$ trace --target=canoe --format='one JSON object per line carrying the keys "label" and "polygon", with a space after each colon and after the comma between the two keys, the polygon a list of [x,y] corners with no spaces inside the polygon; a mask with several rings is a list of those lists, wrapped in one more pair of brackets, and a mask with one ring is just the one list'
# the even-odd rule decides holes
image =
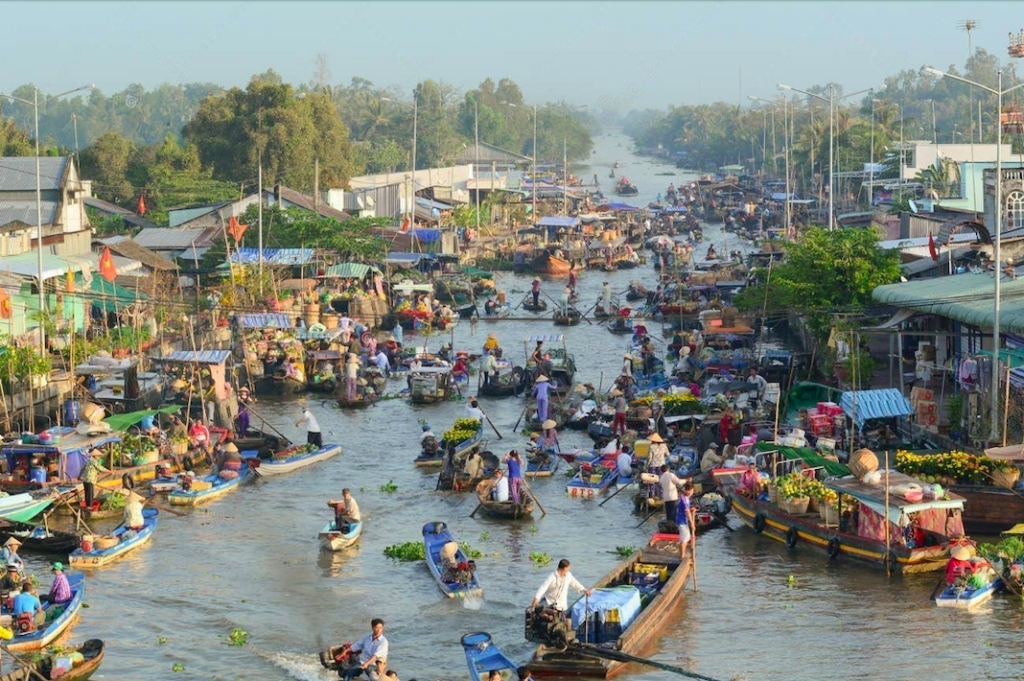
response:
{"label": "canoe", "polygon": [[997,577],[990,582],[976,589],[972,589],[968,587],[948,586],[935,598],[935,604],[939,607],[970,610],[989,600],[1002,586],[1002,579]]}
{"label": "canoe", "polygon": [[340,408],[347,409],[364,409],[370,407],[374,402],[374,400],[363,397],[357,397],[356,399],[350,400],[343,396],[338,396],[337,401]]}
{"label": "canoe", "polygon": [[[599,624],[594,621],[599,615],[594,599],[579,599],[569,610],[579,615],[573,618],[578,624],[573,633],[579,641],[637,656],[647,657],[651,646],[667,628],[672,619],[690,573],[691,561],[689,552],[681,559],[676,535],[654,534],[648,544],[614,568],[594,585],[593,589],[622,589],[621,594],[628,596],[628,588],[636,589],[639,597],[632,604],[639,602],[639,610],[625,626],[608,621]],[[627,663],[579,655],[547,640],[534,628],[533,611],[527,613],[527,638],[539,644],[528,666],[535,677],[573,677],[610,678],[624,671]],[[589,627],[582,619],[587,606],[592,613]],[[540,621],[545,630],[548,623]]]}
{"label": "canoe", "polygon": [[80,545],[80,535],[76,533],[61,531],[34,524],[26,523],[0,521],[0,546],[12,536],[22,543],[22,549],[29,552],[35,552],[49,554],[68,555]]}
{"label": "canoe", "polygon": [[243,464],[237,477],[231,480],[224,480],[216,473],[203,476],[200,480],[211,483],[211,487],[203,490],[192,490],[186,491],[179,488],[169,494],[169,500],[172,505],[187,505],[194,506],[206,503],[222,496],[236,489],[252,476],[252,469],[247,465]]}
{"label": "canoe", "polygon": [[542,299],[538,300],[537,306],[533,304],[532,300],[529,299],[521,305],[523,309],[532,312],[539,312],[546,311],[547,307],[546,301]]}
{"label": "canoe", "polygon": [[32,661],[28,666],[0,675],[0,681],[37,681],[41,678],[47,679],[51,678],[54,661],[60,657],[66,657],[75,652],[80,653],[84,658],[82,662],[58,677],[62,681],[85,681],[93,676],[101,664],[104,657],[105,645],[103,641],[98,639],[91,639],[78,646],[63,647],[60,654],[49,655],[37,661]]}
{"label": "canoe", "polygon": [[79,548],[69,554],[69,563],[71,567],[77,569],[101,567],[118,559],[148,542],[156,528],[158,520],[158,509],[143,509],[144,527],[129,538],[122,538],[129,531],[126,525],[122,524],[110,534],[119,539],[119,543],[114,547],[107,549],[94,548],[92,551],[86,552]]}
{"label": "canoe", "polygon": [[298,446],[296,452],[285,457],[261,460],[259,466],[259,473],[264,476],[273,476],[288,473],[303,467],[329,459],[341,453],[342,449],[339,444],[327,444],[320,448],[309,450],[308,446]]}
{"label": "canoe", "polygon": [[480,597],[484,593],[475,575],[475,564],[469,560],[460,547],[457,552],[455,558],[456,562],[469,564],[471,568],[469,579],[467,583],[462,583],[445,578],[440,552],[444,545],[454,540],[445,523],[438,521],[429,523],[423,526],[422,530],[427,566],[442,592],[449,598],[464,598],[468,596]]}
{"label": "canoe", "polygon": [[615,468],[600,465],[587,471],[588,465],[584,465],[570,481],[566,488],[567,494],[573,498],[590,499],[606,491],[616,482],[619,476]]}
{"label": "canoe", "polygon": [[477,485],[476,490],[479,503],[479,512],[486,517],[496,519],[517,520],[531,518],[534,506],[534,502],[525,488],[521,488],[521,498],[518,504],[511,501],[497,501],[490,499],[490,493],[494,483],[494,478],[483,480]]}
{"label": "canoe", "polygon": [[558,468],[562,458],[545,451],[541,450],[528,457],[525,477],[551,477]]}
{"label": "canoe", "polygon": [[554,324],[560,326],[571,326],[578,325],[582,319],[582,315],[578,310],[570,309],[567,314],[563,314],[560,312],[555,312],[553,316]]}
{"label": "canoe", "polygon": [[468,665],[470,681],[489,681],[490,671],[507,671],[510,679],[519,667],[502,652],[492,641],[490,634],[483,632],[465,634],[461,639]]}
{"label": "canoe", "polygon": [[0,498],[0,518],[17,522],[28,522],[54,503],[56,499],[50,492],[46,492],[44,496],[39,493],[25,492]]}
{"label": "canoe", "polygon": [[46,609],[48,619],[53,613],[53,618],[33,632],[17,635],[5,644],[7,649],[17,652],[45,648],[65,631],[74,622],[82,607],[85,588],[82,573],[73,573],[67,575],[73,598],[68,603],[61,605],[48,605]]}
{"label": "canoe", "polygon": [[354,545],[360,538],[363,526],[362,522],[351,524],[347,532],[338,532],[335,519],[325,525],[318,535],[322,548],[329,551],[338,551],[344,548]]}

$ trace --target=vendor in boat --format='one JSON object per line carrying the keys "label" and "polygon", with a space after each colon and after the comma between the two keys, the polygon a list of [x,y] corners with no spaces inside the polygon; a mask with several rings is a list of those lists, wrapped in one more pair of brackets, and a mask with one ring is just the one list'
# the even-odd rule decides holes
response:
{"label": "vendor in boat", "polygon": [[570,267],[569,278],[568,283],[568,287],[570,291],[570,295],[575,295],[578,281],[578,275],[575,263],[572,263]]}
{"label": "vendor in boat", "polygon": [[752,460],[748,465],[748,467],[741,477],[740,486],[740,493],[750,498],[756,499],[760,491],[761,483],[761,477],[756,465]]}
{"label": "vendor in boat", "polygon": [[388,642],[383,634],[385,622],[381,619],[375,617],[371,622],[371,633],[365,636],[349,648],[349,652],[358,654],[357,664],[346,670],[344,677],[350,680],[364,673],[370,681],[381,681],[386,669],[388,650]]}
{"label": "vendor in boat", "polygon": [[482,360],[481,370],[482,374],[483,384],[488,385],[498,378],[499,372],[497,363],[497,359],[494,353],[486,353]]}
{"label": "vendor in boat", "polygon": [[558,449],[560,445],[556,429],[557,423],[552,419],[546,419],[542,424],[543,433],[537,444],[541,447],[548,450],[553,450]]}
{"label": "vendor in boat", "polygon": [[571,288],[566,287],[563,291],[560,297],[560,308],[562,316],[567,316],[569,313],[570,298],[572,294]]}
{"label": "vendor in boat", "polygon": [[374,357],[374,365],[383,373],[385,377],[390,376],[391,368],[391,363],[386,353],[381,348]]}
{"label": "vendor in boat", "polygon": [[5,604],[8,598],[19,590],[24,579],[24,567],[19,563],[11,562],[6,565],[6,570],[2,578],[0,578],[0,598]]}
{"label": "vendor in boat", "polygon": [[92,509],[95,499],[95,487],[100,472],[109,472],[100,462],[103,453],[98,450],[93,448],[90,452],[80,471],[80,478],[83,484],[85,508]]}
{"label": "vendor in boat", "polygon": [[344,528],[361,522],[361,513],[357,502],[352,496],[349,488],[344,488],[342,492],[342,503],[335,503],[333,507],[335,512],[335,528],[339,531],[343,531]]}
{"label": "vendor in boat", "polygon": [[548,418],[549,396],[550,385],[548,377],[542,374],[536,378],[533,390],[533,394],[536,399],[536,405],[537,419],[543,423]]}
{"label": "vendor in boat", "polygon": [[531,361],[535,363],[539,367],[543,361],[544,355],[543,345],[543,341],[537,341],[535,348],[532,352],[530,357]]}
{"label": "vendor in boat", "polygon": [[696,533],[695,509],[693,508],[692,499],[695,489],[692,482],[687,481],[683,486],[676,511],[675,522],[678,528],[680,554],[680,558],[684,557],[687,546],[691,544]]}
{"label": "vendor in boat", "polygon": [[705,451],[702,456],[700,464],[700,469],[702,473],[706,473],[715,468],[720,467],[725,459],[723,455],[718,452],[720,448],[717,442],[712,442]]}
{"label": "vendor in boat", "polygon": [[713,244],[709,246],[706,255],[706,260],[711,260],[717,258],[717,254]]}
{"label": "vendor in boat", "polygon": [[20,619],[22,615],[33,615],[34,625],[36,627],[42,626],[45,622],[46,613],[37,595],[36,596],[34,586],[30,580],[25,580],[20,586],[20,593],[13,599],[13,615],[16,620]]}
{"label": "vendor in boat", "polygon": [[974,565],[971,560],[972,556],[970,551],[965,545],[956,545],[950,551],[950,558],[946,567],[945,577],[947,585],[953,585],[959,579],[969,577],[974,571]]}
{"label": "vendor in boat", "polygon": [[539,307],[539,298],[541,291],[541,281],[539,277],[535,277],[532,282],[531,289],[532,303],[534,307]]}
{"label": "vendor in boat", "polygon": [[62,563],[58,561],[53,563],[51,568],[54,578],[49,592],[45,600],[50,604],[60,605],[69,602],[73,596],[68,579],[64,571],[64,567]]}
{"label": "vendor in boat", "polygon": [[307,432],[307,444],[311,444],[319,448],[323,447],[322,433],[318,421],[311,411],[306,401],[304,399],[301,404],[303,408],[302,417],[295,423],[295,427],[299,427],[305,425]]}
{"label": "vendor in boat", "polygon": [[11,535],[4,544],[0,556],[0,560],[5,565],[18,565],[20,570],[24,570],[24,565],[22,557],[18,554],[18,548],[23,544],[16,538]]}
{"label": "vendor in boat", "polygon": [[175,414],[170,415],[170,422],[169,437],[176,437],[187,436],[188,434],[187,428],[181,419]]}
{"label": "vendor in boat", "polygon": [[757,397],[759,401],[763,401],[767,385],[767,381],[763,376],[759,375],[757,368],[752,365],[749,369],[749,374],[746,382],[757,386]]}
{"label": "vendor in boat", "polygon": [[649,440],[651,444],[648,459],[648,468],[660,472],[661,467],[667,463],[670,453],[669,449],[663,438],[659,433],[656,432],[650,436]]}
{"label": "vendor in boat", "polygon": [[189,437],[192,442],[193,447],[199,448],[207,452],[211,450],[212,442],[209,428],[203,423],[201,419],[195,419],[189,431]]}
{"label": "vendor in boat", "polygon": [[656,357],[653,343],[650,337],[646,337],[641,347],[641,357],[644,374],[649,377],[654,373],[654,366]]}
{"label": "vendor in boat", "polygon": [[502,469],[498,468],[495,472],[494,484],[492,488],[492,497],[494,501],[501,502],[508,502],[510,498],[510,484]]}
{"label": "vendor in boat", "polygon": [[617,472],[620,477],[627,478],[632,477],[633,458],[629,450],[628,446],[623,445],[622,449],[616,459],[616,464]]}
{"label": "vendor in boat", "polygon": [[236,433],[237,431],[238,436],[244,438],[248,436],[248,432],[250,425],[250,415],[245,402],[239,401],[239,411],[235,419]]}
{"label": "vendor in boat", "polygon": [[439,449],[439,444],[435,435],[428,424],[423,424],[422,429],[422,433],[420,438],[421,450],[421,455],[433,457],[436,456]]}
{"label": "vendor in boat", "polygon": [[502,461],[507,465],[507,473],[510,495],[513,502],[519,504],[521,496],[520,491],[523,479],[522,470],[522,461],[518,451],[514,449],[509,451]]}
{"label": "vendor in boat", "polygon": [[452,378],[456,381],[468,380],[469,373],[466,358],[462,353],[457,356],[451,372]]}
{"label": "vendor in boat", "polygon": [[[482,476],[484,464],[483,460],[479,452],[474,449],[469,454],[464,465],[464,473],[470,481],[478,479]],[[454,450],[454,444],[449,445],[449,455],[452,455]]]}
{"label": "vendor in boat", "polygon": [[612,310],[612,289],[610,284],[608,281],[604,281],[602,285],[602,307],[606,314],[610,314]]}
{"label": "vendor in boat", "polygon": [[357,382],[360,364],[356,354],[349,353],[345,367],[345,381],[346,399],[351,402],[356,399],[357,389]]}
{"label": "vendor in boat", "polygon": [[679,498],[679,491],[684,483],[684,480],[675,475],[670,469],[667,463],[662,465],[659,481],[661,488],[665,506],[666,518],[670,523],[675,521],[676,508]]}
{"label": "vendor in boat", "polygon": [[737,423],[735,414],[731,405],[726,407],[721,415],[719,423],[719,443],[724,446],[728,444],[732,429],[736,427]]}
{"label": "vendor in boat", "polygon": [[124,509],[124,524],[128,529],[136,531],[143,529],[144,525],[143,502],[143,498],[132,490],[128,495]]}
{"label": "vendor in boat", "polygon": [[488,297],[484,305],[485,315],[492,316],[496,314],[499,307],[496,301],[492,297]]}
{"label": "vendor in boat", "polygon": [[496,351],[500,349],[499,341],[494,333],[490,333],[483,345],[483,350],[486,355],[491,355],[496,353]]}
{"label": "vendor in boat", "polygon": [[480,409],[478,401],[475,396],[471,396],[469,401],[466,407],[467,417],[468,418],[474,419],[482,423],[485,417],[484,412]]}
{"label": "vendor in boat", "polygon": [[559,562],[556,570],[547,577],[535,594],[531,604],[531,608],[543,607],[555,609],[564,613],[568,608],[568,591],[570,587],[582,594],[591,595],[592,591],[588,589],[574,577],[570,571],[570,560],[562,558]]}
{"label": "vendor in boat", "polygon": [[627,403],[623,391],[616,388],[609,393],[609,397],[612,401],[614,412],[614,416],[612,426],[612,435],[624,435],[626,431],[626,423]]}

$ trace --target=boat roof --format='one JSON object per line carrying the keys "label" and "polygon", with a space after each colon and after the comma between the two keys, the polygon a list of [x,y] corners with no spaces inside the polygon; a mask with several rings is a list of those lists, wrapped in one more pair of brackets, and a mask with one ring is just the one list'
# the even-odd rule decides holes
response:
{"label": "boat roof", "polygon": [[155,361],[169,363],[185,363],[208,364],[214,365],[225,363],[231,355],[231,350],[205,350],[201,351],[187,350],[177,350],[163,357],[155,358]]}
{"label": "boat roof", "polygon": [[393,290],[400,293],[425,292],[433,292],[433,286],[430,284],[418,284],[407,281],[403,281],[393,286]]}
{"label": "boat roof", "polygon": [[[947,490],[943,499],[924,499],[918,502],[912,502],[895,493],[894,490],[908,484],[923,485],[920,480],[896,471],[888,471],[889,485],[888,503],[890,510],[889,520],[899,522],[900,515],[934,509],[963,509],[965,498]],[[874,485],[868,484],[853,476],[826,480],[824,484],[838,492],[850,495],[867,504],[876,512],[883,513],[886,501],[886,496],[884,482]]]}
{"label": "boat roof", "polygon": [[244,328],[277,329],[288,329],[295,328],[294,319],[288,315],[283,313],[249,313],[235,316],[239,325]]}
{"label": "boat roof", "polygon": [[829,474],[835,476],[845,476],[850,474],[849,468],[844,464],[826,459],[820,455],[815,449],[806,447],[789,447],[770,442],[758,442],[755,446],[756,451],[762,453],[778,452],[787,460],[792,461],[799,460],[813,468],[822,468]]}
{"label": "boat roof", "polygon": [[302,341],[309,340],[332,340],[342,334],[344,330],[340,328],[330,329],[322,331],[312,331],[307,328],[302,328],[295,331],[295,338]]}
{"label": "boat roof", "polygon": [[418,369],[410,371],[411,374],[442,374],[451,372],[451,367],[446,367],[432,366],[430,367],[422,367]]}
{"label": "boat roof", "polygon": [[77,451],[88,450],[121,441],[123,433],[113,430],[105,433],[93,435],[82,435],[73,428],[67,427],[56,427],[49,430],[53,434],[59,436],[61,442],[52,444],[15,444],[5,445],[2,449],[3,453],[18,454],[67,454]]}
{"label": "boat roof", "polygon": [[529,336],[527,342],[535,342],[539,341],[546,342],[564,342],[564,334],[537,334]]}
{"label": "boat roof", "polygon": [[307,351],[307,357],[312,360],[317,361],[334,360],[339,359],[345,356],[345,353],[335,350],[325,350],[321,351]]}

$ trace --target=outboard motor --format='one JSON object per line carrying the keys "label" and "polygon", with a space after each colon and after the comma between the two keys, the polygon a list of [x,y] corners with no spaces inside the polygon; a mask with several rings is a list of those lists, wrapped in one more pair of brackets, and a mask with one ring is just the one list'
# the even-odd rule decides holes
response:
{"label": "outboard motor", "polygon": [[525,636],[527,641],[561,649],[566,648],[576,642],[576,633],[569,622],[560,611],[553,608],[538,607],[526,609],[525,618]]}

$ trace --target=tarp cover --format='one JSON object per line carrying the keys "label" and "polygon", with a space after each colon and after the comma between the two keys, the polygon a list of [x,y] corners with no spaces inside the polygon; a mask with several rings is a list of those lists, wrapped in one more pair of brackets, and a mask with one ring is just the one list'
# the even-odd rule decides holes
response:
{"label": "tarp cover", "polygon": [[181,405],[174,405],[155,409],[143,410],[122,414],[111,415],[103,420],[110,425],[113,430],[121,431],[125,431],[132,426],[138,423],[144,418],[148,416],[155,416],[161,414],[171,414],[180,411]]}
{"label": "tarp cover", "polygon": [[601,613],[601,620],[605,619],[604,614],[610,611],[617,610],[623,631],[628,628],[641,610],[640,590],[633,586],[620,586],[606,589],[594,589],[589,598],[581,598],[572,606],[571,613],[572,625],[574,629],[580,627],[588,616],[593,613]]}
{"label": "tarp cover", "polygon": [[[281,266],[293,266],[313,263],[315,257],[315,250],[311,248],[263,248],[263,261],[264,265]],[[259,248],[241,247],[230,254],[229,262],[237,264],[260,264]]]}
{"label": "tarp cover", "polygon": [[231,350],[205,350],[201,351],[183,350],[178,350],[158,359],[158,361],[167,362],[193,363],[202,364],[221,364],[225,362],[231,354]]}
{"label": "tarp cover", "polygon": [[845,414],[849,417],[854,418],[856,426],[862,428],[867,420],[883,418],[902,417],[911,416],[914,412],[913,407],[898,389],[878,389],[852,392],[848,391],[842,393],[839,404]]}
{"label": "tarp cover", "polygon": [[271,329],[289,329],[295,327],[294,321],[289,315],[281,313],[251,313],[238,315],[237,319],[240,326],[244,328]]}
{"label": "tarp cover", "polygon": [[758,442],[755,446],[756,450],[761,453],[778,451],[786,460],[800,460],[812,468],[822,468],[829,474],[833,476],[845,476],[850,474],[849,468],[844,464],[826,459],[819,455],[815,449],[803,447],[792,447],[782,446],[769,442]]}

